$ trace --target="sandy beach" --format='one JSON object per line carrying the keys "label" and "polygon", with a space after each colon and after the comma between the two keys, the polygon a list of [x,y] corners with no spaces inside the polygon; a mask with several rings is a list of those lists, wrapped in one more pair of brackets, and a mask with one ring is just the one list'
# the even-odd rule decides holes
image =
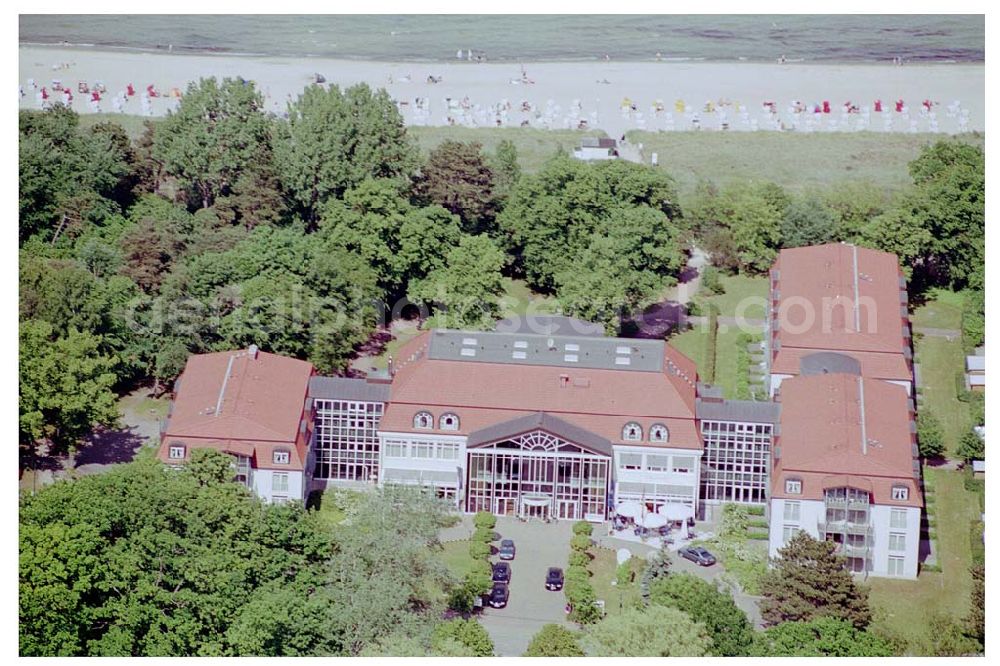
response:
{"label": "sandy beach", "polygon": [[[952,132],[985,130],[985,81],[983,64],[853,65],[671,62],[528,63],[523,66],[487,63],[388,63],[324,59],[171,54],[26,46],[19,47],[20,108],[40,108],[42,86],[49,94],[49,103],[65,99],[51,88],[54,79],[74,93],[71,105],[78,113],[105,112],[161,116],[179,102],[169,91],[185,89],[189,81],[208,76],[252,79],[265,96],[265,109],[280,115],[291,100],[320,73],[328,83],[344,87],[360,82],[389,89],[409,125],[517,126],[601,129],[615,136],[631,129],[662,130],[731,130]],[[96,104],[77,89],[80,81],[92,86],[99,80],[108,90]],[[132,84],[136,94],[119,105],[113,100]],[[150,84],[162,95],[143,103],[141,97]]]}

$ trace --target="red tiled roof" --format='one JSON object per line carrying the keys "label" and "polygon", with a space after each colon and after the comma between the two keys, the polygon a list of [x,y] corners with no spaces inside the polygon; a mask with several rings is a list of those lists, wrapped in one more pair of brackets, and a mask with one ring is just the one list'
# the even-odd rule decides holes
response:
{"label": "red tiled roof", "polygon": [[233,351],[190,356],[180,379],[180,383],[159,454],[162,460],[167,461],[169,444],[182,442],[190,448],[210,447],[244,455],[253,454],[260,467],[272,467],[272,449],[281,445],[291,449],[291,465],[274,465],[275,469],[303,469],[308,439],[300,430],[308,384],[314,368],[308,362],[259,351],[254,358],[244,352]]}
{"label": "red tiled roof", "polygon": [[424,408],[437,417],[445,411],[454,411],[460,417],[460,430],[455,434],[466,434],[488,426],[539,411],[550,413],[604,437],[614,443],[622,443],[622,428],[628,420],[640,422],[646,434],[650,425],[659,421],[668,427],[670,435],[667,446],[698,449],[702,447],[695,423],[695,365],[667,344],[665,355],[690,381],[668,368],[661,372],[574,368],[540,365],[526,365],[429,359],[426,353],[428,334],[424,332],[399,349],[389,403],[379,428],[384,431],[423,432],[413,428],[413,415]]}
{"label": "red tiled roof", "polygon": [[[859,361],[861,368],[861,374],[866,377],[888,380],[912,381],[912,372],[905,356],[900,353],[870,352],[859,352],[855,351],[847,352],[837,351],[843,353]],[[771,373],[776,374],[798,375],[800,371],[800,362],[802,357],[821,351],[817,349],[789,348],[783,346],[777,353],[771,365]]]}
{"label": "red tiled roof", "polygon": [[[795,377],[782,382],[780,433],[775,443],[776,459],[772,479],[772,497],[795,499],[822,499],[824,487],[843,485],[846,480],[856,480],[851,485],[872,490],[874,503],[903,506],[922,506],[922,498],[913,472],[915,436],[911,427],[912,415],[907,394],[903,387],[879,380],[838,373]],[[905,485],[910,489],[908,501],[891,500],[892,485]],[[802,479],[802,495],[785,494],[786,478]],[[864,427],[862,423],[861,395],[864,391]]]}
{"label": "red tiled roof", "polygon": [[[906,318],[900,308],[906,304],[901,301],[900,270],[897,257],[893,254],[846,244],[833,243],[822,245],[781,250],[772,271],[779,294],[776,310],[775,337],[780,343],[780,350],[794,349],[875,352],[902,354],[907,343],[902,330]],[[857,280],[854,266],[855,256],[857,261]],[[855,310],[861,327],[856,326]],[[858,302],[855,306],[855,287],[858,295]],[[807,306],[811,311],[811,318],[806,311]]]}

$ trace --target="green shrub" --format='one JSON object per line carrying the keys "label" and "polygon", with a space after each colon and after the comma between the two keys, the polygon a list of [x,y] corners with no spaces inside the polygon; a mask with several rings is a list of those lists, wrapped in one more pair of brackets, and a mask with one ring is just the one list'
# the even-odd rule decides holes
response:
{"label": "green shrub", "polygon": [[496,516],[489,512],[485,511],[481,511],[474,514],[473,523],[476,528],[486,528],[491,530],[494,529],[497,521]]}
{"label": "green shrub", "polygon": [[[463,586],[471,597],[482,596],[488,593],[492,586],[492,570],[490,569],[488,573],[478,570],[472,570],[465,576]],[[483,562],[488,568],[490,566]]]}
{"label": "green shrub", "polygon": [[589,564],[591,559],[588,553],[574,550],[569,555],[568,561],[571,566],[587,567]]}
{"label": "green shrub", "polygon": [[591,540],[589,536],[582,534],[575,534],[570,541],[571,549],[583,552],[589,549],[591,545]]}
{"label": "green shrub", "polygon": [[984,523],[980,521],[973,521],[970,530],[970,540],[973,565],[985,565],[985,546],[983,539]]}
{"label": "green shrub", "polygon": [[769,529],[769,523],[765,520],[752,520],[748,522],[748,528],[762,528],[766,530]]}
{"label": "green shrub", "polygon": [[934,564],[920,564],[920,572],[934,572],[939,573],[943,571],[940,565]]}
{"label": "green shrub", "polygon": [[592,535],[593,529],[593,525],[586,521],[577,521],[572,528],[574,535],[578,535],[582,534],[588,536]]}
{"label": "green shrub", "polygon": [[752,506],[747,506],[746,508],[747,514],[755,516],[765,516],[765,506],[760,506],[754,505]]}
{"label": "green shrub", "polygon": [[707,307],[708,317],[708,329],[707,344],[705,360],[705,369],[703,381],[710,384],[715,381],[715,372],[717,345],[718,325],[718,316],[719,308],[713,303],[709,303]]}
{"label": "green shrub", "polygon": [[701,286],[708,292],[714,295],[719,295],[725,293],[725,288],[721,280],[721,276],[719,271],[715,266],[708,265],[703,268],[701,278]]}
{"label": "green shrub", "polygon": [[496,534],[492,528],[477,527],[473,534],[472,539],[484,543],[490,543],[496,539]]}
{"label": "green shrub", "polygon": [[491,553],[491,548],[489,544],[476,540],[470,541],[469,550],[470,556],[474,559],[487,559]]}
{"label": "green shrub", "polygon": [[702,316],[704,313],[704,307],[699,299],[696,299],[689,301],[686,307],[687,309],[687,316],[691,317]]}
{"label": "green shrub", "polygon": [[752,528],[747,531],[748,538],[754,540],[765,540],[765,541],[769,539],[769,529]]}

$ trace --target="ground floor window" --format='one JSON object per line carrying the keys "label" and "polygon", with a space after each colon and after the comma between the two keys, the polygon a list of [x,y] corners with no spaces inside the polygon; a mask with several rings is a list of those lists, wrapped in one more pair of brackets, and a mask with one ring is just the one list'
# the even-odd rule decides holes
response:
{"label": "ground floor window", "polygon": [[905,568],[905,558],[901,557],[896,557],[890,556],[888,559],[888,576],[903,576]]}

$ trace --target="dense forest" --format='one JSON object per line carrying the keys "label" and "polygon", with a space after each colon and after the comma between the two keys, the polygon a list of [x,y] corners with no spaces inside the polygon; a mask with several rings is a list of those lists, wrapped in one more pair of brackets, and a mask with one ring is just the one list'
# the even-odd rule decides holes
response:
{"label": "dense forest", "polygon": [[[323,373],[344,373],[352,356],[406,301],[454,326],[490,327],[500,315],[505,276],[523,279],[533,291],[555,296],[565,313],[601,322],[610,334],[624,331],[628,314],[658,299],[676,281],[693,246],[705,248],[717,270],[754,275],[765,272],[781,248],[843,239],[896,252],[911,279],[911,299],[941,285],[965,293],[964,341],[977,345],[984,336],[984,153],[953,141],[930,145],[910,167],[913,186],[895,197],[858,181],[794,196],[764,181],[719,188],[706,181],[682,203],[667,164],[657,168],[621,161],[585,164],[558,152],[536,173],[522,173],[512,142],[486,154],[478,144],[446,141],[424,157],[408,137],[395,105],[384,90],[310,86],[281,119],[263,112],[260,93],[248,81],[207,79],[190,85],[176,113],[147,125],[135,142],[113,121],[82,129],[75,113],[62,107],[19,114],[20,448],[68,451],[95,426],[118,421],[117,396],[141,382],[166,391],[190,354],[249,345],[310,360]],[[55,485],[21,502],[21,654],[128,655],[491,654],[489,638],[478,624],[441,618],[463,583],[452,579],[434,557],[437,530],[449,520],[433,501],[378,492],[344,509],[370,529],[332,531],[298,506],[265,506],[227,479],[227,460],[202,454],[181,474],[144,459],[96,477]],[[716,592],[680,578],[653,587],[653,605],[594,627],[584,644],[589,654],[621,654],[622,637],[642,638],[666,619],[683,624],[691,654],[888,654],[893,646],[862,633],[867,621],[845,611],[795,616],[775,607],[775,629],[734,645],[731,632],[750,635],[744,616]],[[582,654],[575,635],[545,628],[529,648],[538,654]],[[801,543],[805,559],[826,557]],[[775,578],[775,598],[787,596]]]}

